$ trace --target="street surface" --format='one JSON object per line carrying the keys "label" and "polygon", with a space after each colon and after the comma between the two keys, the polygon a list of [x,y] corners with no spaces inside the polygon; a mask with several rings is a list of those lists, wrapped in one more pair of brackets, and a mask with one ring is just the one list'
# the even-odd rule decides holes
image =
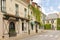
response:
{"label": "street surface", "polygon": [[60,40],[60,31],[55,31],[49,30],[48,32],[48,30],[44,33],[39,34],[41,35],[37,35],[30,37],[28,37],[20,40]]}

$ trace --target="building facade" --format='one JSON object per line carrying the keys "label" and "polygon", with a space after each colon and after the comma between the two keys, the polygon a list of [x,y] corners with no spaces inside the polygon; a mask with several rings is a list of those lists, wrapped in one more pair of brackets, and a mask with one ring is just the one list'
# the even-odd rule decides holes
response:
{"label": "building facade", "polygon": [[46,16],[45,24],[51,24],[51,29],[53,30],[57,30],[57,19],[59,18],[59,14],[58,13],[54,13],[52,14],[48,14],[50,15]]}
{"label": "building facade", "polygon": [[44,13],[41,13],[41,29],[44,29],[45,20],[46,16]]}
{"label": "building facade", "polygon": [[41,31],[39,29],[39,25],[34,24],[33,26],[32,23],[35,23],[36,18],[31,14],[33,13],[31,9],[29,8],[28,7],[29,4],[27,4],[31,1],[29,0],[30,1],[26,0],[27,1],[23,0],[0,0],[0,38],[3,39],[1,38],[6,38],[6,39],[10,37],[12,37],[21,36],[19,37],[26,35],[26,36],[30,34],[30,35],[35,34],[40,32],[37,31]]}

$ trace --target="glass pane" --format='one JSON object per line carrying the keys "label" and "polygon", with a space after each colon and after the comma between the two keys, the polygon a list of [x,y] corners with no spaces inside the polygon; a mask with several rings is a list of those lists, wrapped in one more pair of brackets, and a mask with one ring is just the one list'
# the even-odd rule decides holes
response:
{"label": "glass pane", "polygon": [[6,0],[2,0],[2,11],[5,12],[6,10]]}
{"label": "glass pane", "polygon": [[16,15],[17,17],[19,12],[18,5],[19,4],[15,4],[16,9],[15,7],[16,11],[15,9],[16,13]]}

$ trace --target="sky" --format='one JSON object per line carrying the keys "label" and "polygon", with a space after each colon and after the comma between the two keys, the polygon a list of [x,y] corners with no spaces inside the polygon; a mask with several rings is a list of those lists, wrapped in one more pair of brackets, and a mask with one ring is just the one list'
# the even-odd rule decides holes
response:
{"label": "sky", "polygon": [[53,13],[55,13],[60,12],[60,0],[32,0],[37,3],[39,4],[37,5],[40,5],[42,9],[42,12],[47,15]]}

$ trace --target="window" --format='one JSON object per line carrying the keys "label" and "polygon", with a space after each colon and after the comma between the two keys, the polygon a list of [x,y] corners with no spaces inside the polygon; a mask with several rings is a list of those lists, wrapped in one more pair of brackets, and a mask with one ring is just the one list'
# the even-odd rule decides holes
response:
{"label": "window", "polygon": [[26,14],[27,10],[28,9],[24,8],[25,16],[26,18]]}
{"label": "window", "polygon": [[22,20],[22,31],[24,31],[24,22]]}
{"label": "window", "polygon": [[51,20],[52,25],[54,22],[54,20]]}
{"label": "window", "polygon": [[16,15],[17,17],[19,14],[18,15],[19,11],[18,4],[15,4],[16,10],[15,9]]}
{"label": "window", "polygon": [[27,10],[25,7],[24,9],[25,13]]}
{"label": "window", "polygon": [[32,10],[31,13],[32,15]]}
{"label": "window", "polygon": [[31,28],[33,31],[33,24],[31,22]]}
{"label": "window", "polygon": [[6,12],[6,0],[1,0],[1,10],[2,12]]}

